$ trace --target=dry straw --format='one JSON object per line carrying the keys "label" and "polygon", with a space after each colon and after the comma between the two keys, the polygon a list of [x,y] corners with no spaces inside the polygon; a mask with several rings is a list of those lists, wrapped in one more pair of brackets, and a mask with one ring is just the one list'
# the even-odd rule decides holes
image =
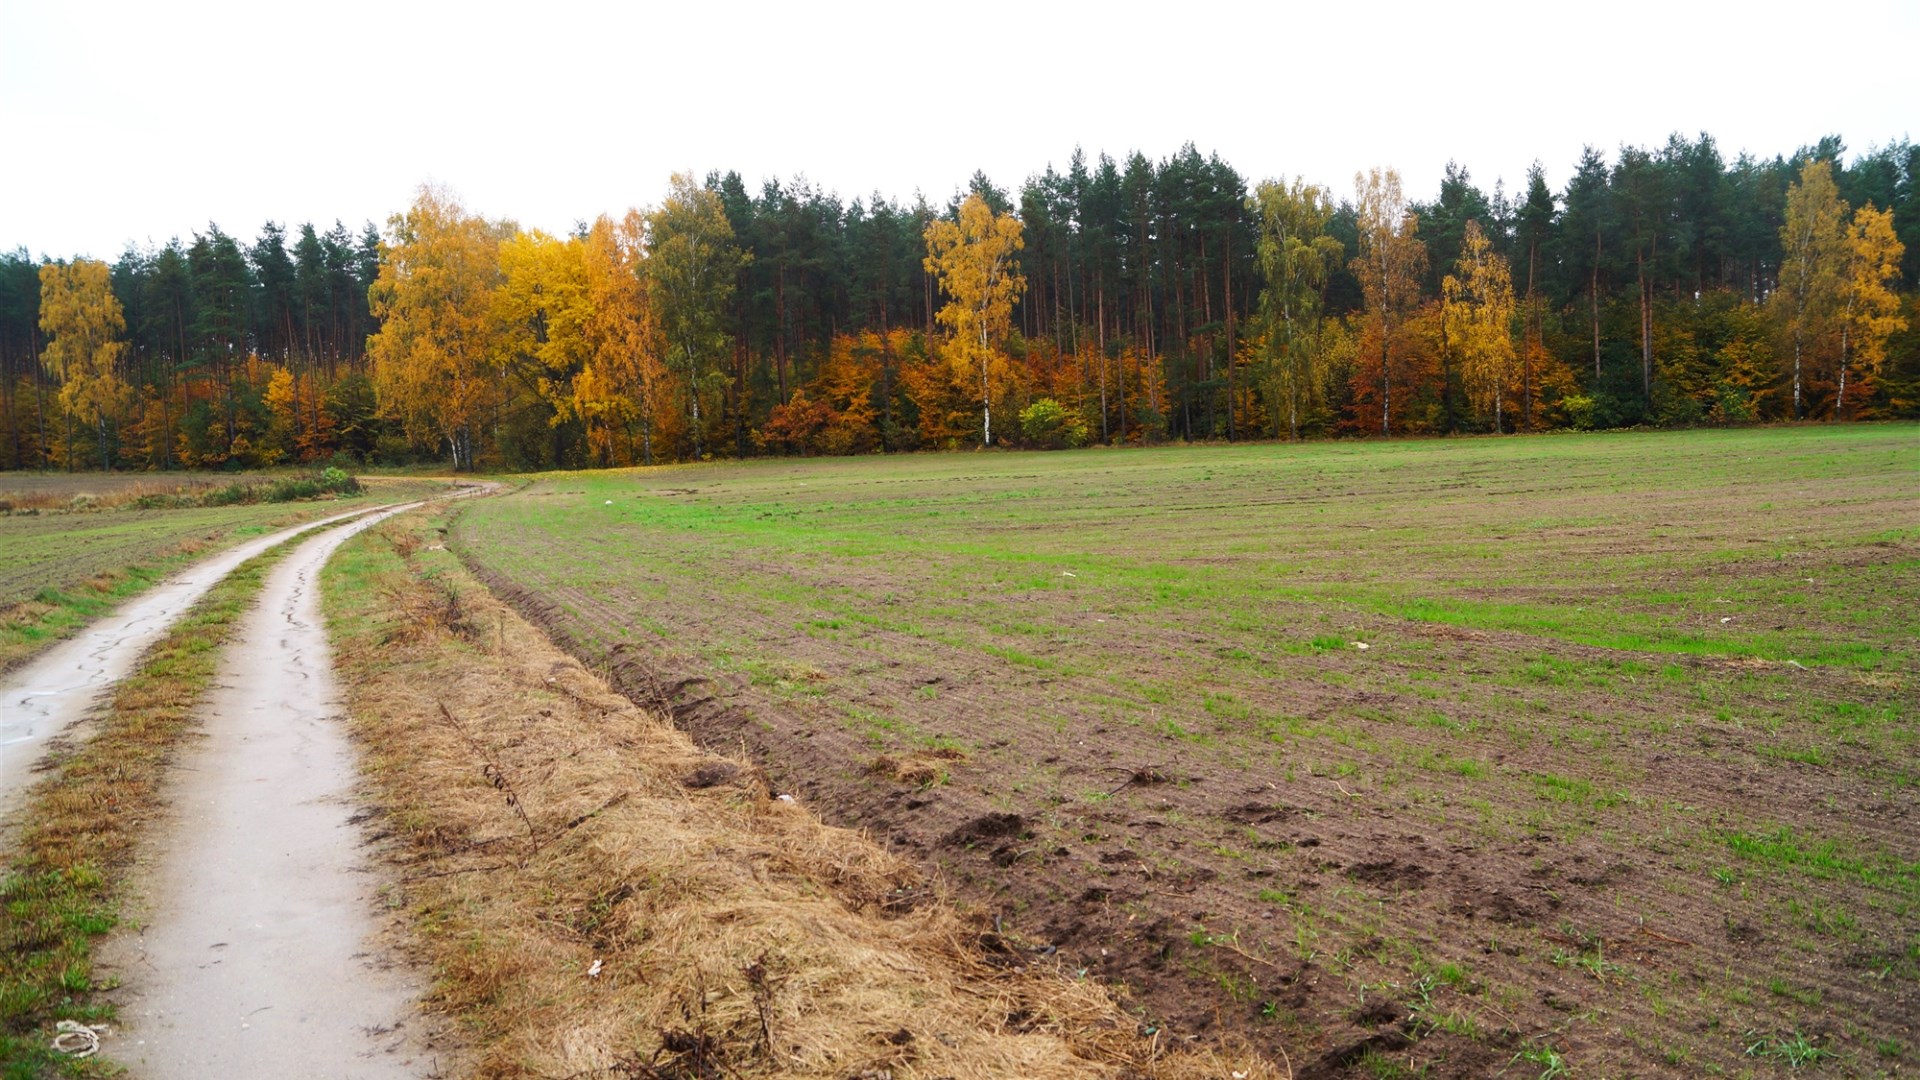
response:
{"label": "dry straw", "polygon": [[1054,1077],[1275,1078],[1287,1072],[1246,1052],[1167,1040],[1146,1030],[1102,988],[960,914],[922,873],[859,833],[825,826],[803,806],[774,798],[757,767],[704,753],[667,721],[619,696],[476,584],[446,552],[418,544],[418,515],[361,540],[382,567],[376,587],[359,592],[375,618],[354,622],[339,647],[357,733],[364,742],[372,793],[398,841],[395,898],[435,974],[433,1001],[472,1035],[464,1071],[483,1077],[624,1077],[1049,1078]]}

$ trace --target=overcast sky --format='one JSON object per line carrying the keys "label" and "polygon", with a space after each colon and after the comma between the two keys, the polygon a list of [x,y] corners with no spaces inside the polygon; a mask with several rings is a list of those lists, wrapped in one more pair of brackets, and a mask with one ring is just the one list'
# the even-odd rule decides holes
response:
{"label": "overcast sky", "polygon": [[1297,173],[1346,195],[1358,168],[1397,166],[1413,199],[1432,198],[1446,162],[1456,159],[1488,190],[1502,177],[1512,191],[1537,157],[1559,191],[1583,145],[1660,144],[1670,132],[1712,133],[1729,159],[1743,149],[1769,157],[1839,132],[1853,153],[1920,133],[1913,57],[1920,54],[1920,3],[1908,0],[1713,5],[1677,0],[1566,4],[1128,3],[707,3],[590,5],[557,0],[522,3],[91,3],[0,0],[0,249],[113,258],[129,244],[189,237],[210,222],[250,240],[264,221],[382,223],[426,180],[449,185],[473,211],[557,232],[582,219],[656,201],[674,170],[738,169],[749,181],[800,174],[842,195],[946,198],[978,168],[1008,188],[1074,150],[1167,157],[1187,141],[1220,155],[1252,180]]}

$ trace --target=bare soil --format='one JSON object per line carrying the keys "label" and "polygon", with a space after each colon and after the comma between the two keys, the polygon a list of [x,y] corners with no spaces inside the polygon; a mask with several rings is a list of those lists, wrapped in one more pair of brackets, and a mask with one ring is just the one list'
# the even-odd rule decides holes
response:
{"label": "bare soil", "polygon": [[[1552,1049],[1582,1074],[1682,1076],[1772,1068],[1793,1038],[1838,1056],[1828,1066],[1847,1075],[1902,1075],[1920,1040],[1920,851],[1911,657],[1896,596],[1920,595],[1920,548],[1911,533],[1866,534],[1916,507],[1910,464],[1892,485],[1865,472],[1816,485],[1711,459],[1732,478],[1697,492],[1666,476],[1635,486],[1602,461],[1538,478],[1378,472],[1316,492],[1203,481],[1194,451],[1172,504],[1212,515],[1178,520],[1098,458],[1054,487],[1020,455],[967,470],[945,462],[646,473],[587,486],[561,479],[511,498],[554,501],[517,519],[506,502],[460,522],[454,544],[497,593],[636,699],[658,703],[708,747],[748,750],[780,790],[932,867],[1001,926],[1129,989],[1144,1019],[1181,1037],[1238,1036],[1289,1052],[1298,1076],[1485,1076]],[[1539,631],[1454,625],[1357,601],[1381,580],[1457,603],[1509,604],[1544,613]],[[900,522],[1012,497],[1047,513],[967,518],[965,531]],[[1730,633],[1754,625],[1747,646],[1634,648],[1634,635]],[[1878,647],[1892,664],[1789,661],[1824,642]],[[1099,584],[1101,569],[1167,567],[1157,593]],[[1584,607],[1617,613],[1620,646],[1583,644],[1609,629],[1564,628]],[[818,531],[753,532],[765,518],[798,513]],[[910,556],[867,521],[930,536]],[[1792,504],[1793,533],[1782,538],[1772,499]],[[1212,460],[1267,467],[1252,449]],[[636,510],[599,517],[611,499],[634,499]]]}
{"label": "bare soil", "polygon": [[432,1008],[456,1018],[472,1052],[459,1074],[503,1078],[745,1078],[1033,1080],[1279,1080],[1288,1070],[1240,1047],[1190,1043],[1133,1021],[1094,979],[982,918],[960,918],[922,872],[857,833],[827,826],[748,762],[703,751],[663,716],[618,695],[470,579],[430,524],[411,514],[356,541],[328,568],[328,613],[365,762],[369,816],[392,836],[386,851],[398,866],[391,904],[416,931],[409,943],[433,968]]}

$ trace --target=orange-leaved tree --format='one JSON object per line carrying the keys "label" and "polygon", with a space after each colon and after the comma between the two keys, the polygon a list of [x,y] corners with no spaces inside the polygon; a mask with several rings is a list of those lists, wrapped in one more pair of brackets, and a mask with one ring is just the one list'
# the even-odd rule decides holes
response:
{"label": "orange-leaved tree", "polygon": [[511,235],[500,243],[500,280],[491,297],[493,359],[499,370],[510,374],[550,409],[549,427],[559,427],[567,418],[575,380],[587,360],[585,327],[591,315],[584,261],[584,242],[577,238],[560,239],[536,229]]}

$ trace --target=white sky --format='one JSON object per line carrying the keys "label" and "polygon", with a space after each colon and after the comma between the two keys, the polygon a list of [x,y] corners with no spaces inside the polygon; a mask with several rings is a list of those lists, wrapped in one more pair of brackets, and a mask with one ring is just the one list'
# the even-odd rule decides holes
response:
{"label": "white sky", "polygon": [[983,0],[932,5],[868,3],[429,3],[334,0],[315,4],[0,1],[0,249],[113,258],[129,243],[188,236],[209,221],[250,240],[264,221],[384,223],[426,179],[450,185],[472,210],[558,233],[579,219],[656,201],[674,170],[738,169],[749,181],[802,174],[848,199],[873,192],[943,201],[979,167],[1008,189],[1050,162],[1063,168],[1074,146],[1163,158],[1189,139],[1254,179],[1296,173],[1348,194],[1355,170],[1379,163],[1400,168],[1410,198],[1433,198],[1446,161],[1458,160],[1488,192],[1501,176],[1513,192],[1536,157],[1559,191],[1583,145],[1660,144],[1671,131],[1712,133],[1729,160],[1743,148],[1769,158],[1837,131],[1853,152],[1915,134],[1920,105],[1911,59],[1920,52],[1920,2],[1888,0],[1785,4],[1626,0],[1603,3],[1227,4],[1201,0],[1073,5]]}

